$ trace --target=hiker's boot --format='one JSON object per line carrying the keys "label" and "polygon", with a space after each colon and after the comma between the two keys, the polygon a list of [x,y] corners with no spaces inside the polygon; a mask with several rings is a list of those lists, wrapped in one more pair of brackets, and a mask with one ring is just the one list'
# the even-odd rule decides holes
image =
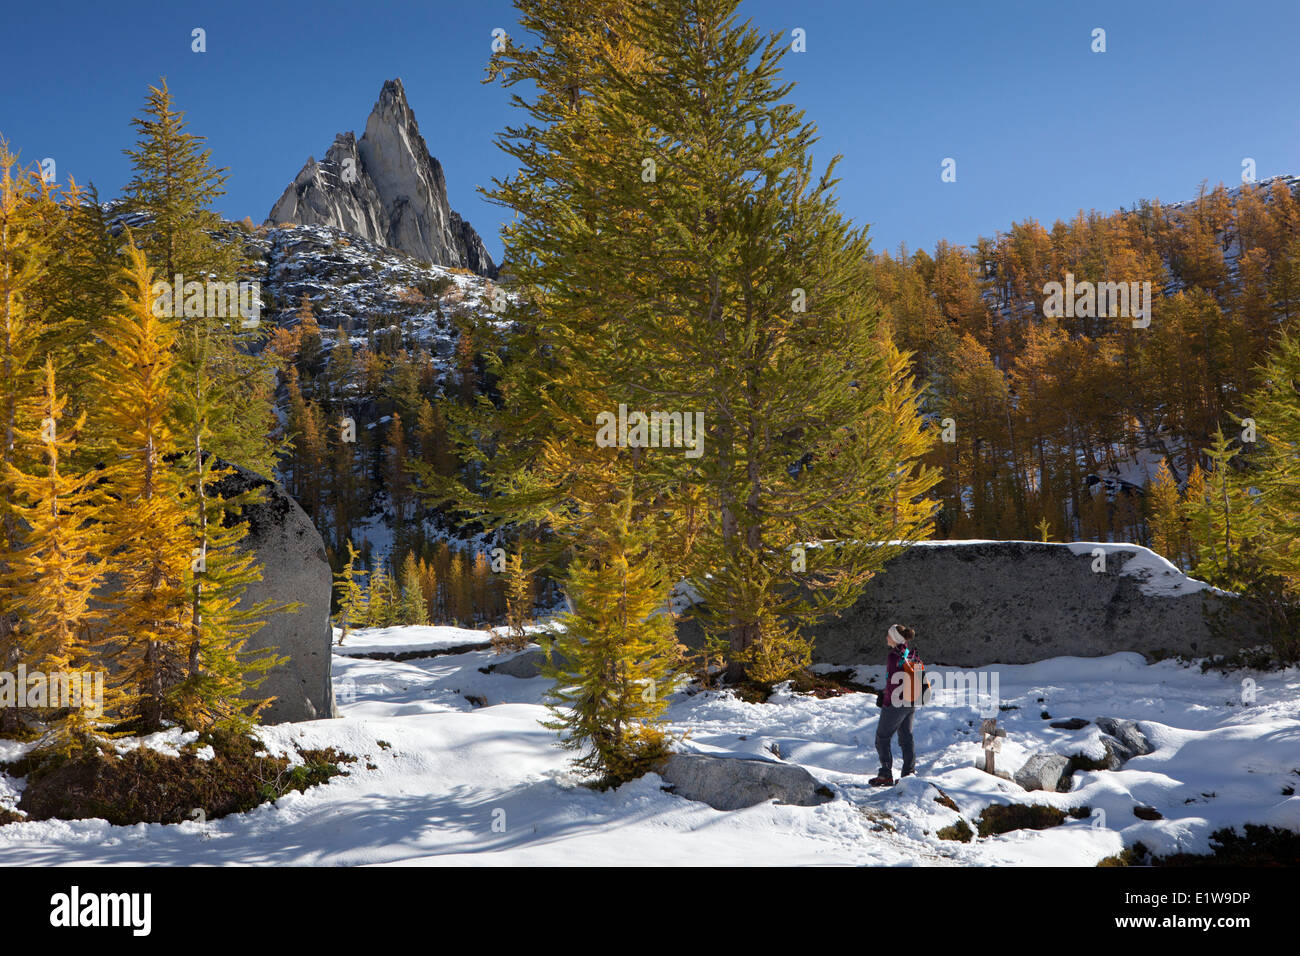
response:
{"label": "hiker's boot", "polygon": [[900,778],[904,777],[912,776],[916,773],[913,768],[904,769],[901,773]]}
{"label": "hiker's boot", "polygon": [[879,775],[869,780],[869,785],[876,787],[886,787],[891,786],[895,783],[891,776],[887,775]]}

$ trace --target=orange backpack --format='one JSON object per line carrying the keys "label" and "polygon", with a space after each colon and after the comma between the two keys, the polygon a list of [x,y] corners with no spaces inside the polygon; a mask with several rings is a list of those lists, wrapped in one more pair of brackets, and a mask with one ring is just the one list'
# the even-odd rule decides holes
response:
{"label": "orange backpack", "polygon": [[922,660],[909,656],[901,662],[902,681],[901,686],[901,698],[905,703],[915,705],[924,703],[925,684],[924,679],[924,665]]}

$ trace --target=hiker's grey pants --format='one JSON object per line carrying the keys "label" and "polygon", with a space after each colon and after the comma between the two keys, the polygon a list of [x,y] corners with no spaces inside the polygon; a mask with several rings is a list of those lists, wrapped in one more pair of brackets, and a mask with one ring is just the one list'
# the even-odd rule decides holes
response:
{"label": "hiker's grey pants", "polygon": [[880,709],[880,716],[875,738],[875,742],[880,762],[880,777],[892,777],[892,763],[891,738],[897,733],[903,761],[902,773],[906,774],[914,771],[914,749],[913,726],[916,708],[911,706],[888,706]]}

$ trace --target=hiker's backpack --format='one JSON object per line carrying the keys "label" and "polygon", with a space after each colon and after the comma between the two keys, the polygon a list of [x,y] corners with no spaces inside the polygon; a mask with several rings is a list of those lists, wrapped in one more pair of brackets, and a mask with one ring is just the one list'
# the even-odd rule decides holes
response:
{"label": "hiker's backpack", "polygon": [[925,704],[926,698],[925,665],[919,658],[912,656],[909,649],[901,662],[901,698],[904,704],[913,706]]}

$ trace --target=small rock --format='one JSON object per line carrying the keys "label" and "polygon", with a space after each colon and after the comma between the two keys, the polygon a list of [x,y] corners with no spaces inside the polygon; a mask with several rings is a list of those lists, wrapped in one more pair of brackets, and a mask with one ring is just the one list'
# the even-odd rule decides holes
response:
{"label": "small rock", "polygon": [[1049,725],[1053,728],[1068,730],[1077,730],[1089,725],[1091,721],[1081,718],[1070,718],[1065,720],[1054,721]]}
{"label": "small rock", "polygon": [[1024,790],[1038,790],[1061,792],[1068,787],[1070,760],[1063,755],[1051,753],[1039,753],[1031,757],[1016,773],[1014,779]]}
{"label": "small rock", "polygon": [[1134,815],[1140,819],[1151,821],[1163,819],[1163,815],[1155,808],[1146,806],[1134,806],[1133,811]]}

